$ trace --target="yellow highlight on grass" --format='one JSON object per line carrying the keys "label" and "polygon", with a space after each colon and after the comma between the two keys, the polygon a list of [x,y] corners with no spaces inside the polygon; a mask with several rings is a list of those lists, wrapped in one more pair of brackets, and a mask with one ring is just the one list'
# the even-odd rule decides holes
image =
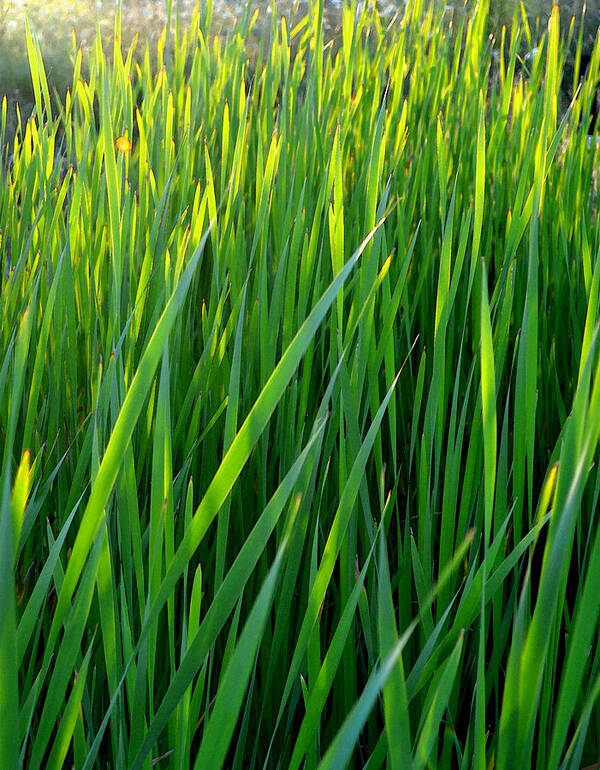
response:
{"label": "yellow highlight on grass", "polygon": [[23,523],[26,505],[31,489],[31,452],[27,449],[24,453],[17,472],[11,499],[11,509],[13,524],[13,550],[16,551],[20,536]]}
{"label": "yellow highlight on grass", "polygon": [[[537,519],[537,526],[541,527],[542,522],[548,511],[555,495],[556,489],[557,476],[559,468],[559,462],[555,462],[551,467],[548,472],[540,494]],[[539,530],[534,541],[534,547],[537,542],[539,535]]]}
{"label": "yellow highlight on grass", "polygon": [[126,135],[117,138],[115,143],[117,150],[125,154],[129,152],[133,146]]}

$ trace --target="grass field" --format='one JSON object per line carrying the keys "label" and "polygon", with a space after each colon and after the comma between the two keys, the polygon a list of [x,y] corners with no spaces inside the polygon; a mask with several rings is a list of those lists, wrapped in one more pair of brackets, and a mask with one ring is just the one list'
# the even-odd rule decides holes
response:
{"label": "grass field", "polygon": [[[594,87],[600,76],[600,47],[578,91],[582,32],[560,33],[556,6],[546,34],[537,41],[521,15],[494,46],[488,35],[488,3],[483,0],[448,33],[447,19],[418,0],[387,30],[375,10],[344,7],[341,45],[323,39],[322,1],[292,30],[274,14],[270,38],[248,62],[247,42],[256,19],[246,15],[225,39],[211,37],[210,4],[151,52],[122,51],[119,13],[110,56],[98,38],[86,67],[74,57],[71,88],[58,107],[49,89],[37,40],[26,37],[35,104],[32,116],[20,115],[14,140],[7,144],[7,101],[0,107],[0,726],[2,768],[361,768],[578,769],[600,761],[600,668],[599,629],[600,245],[597,186],[600,150],[586,138]],[[558,97],[565,89],[576,97],[565,109]],[[564,67],[575,50],[574,72]]]}

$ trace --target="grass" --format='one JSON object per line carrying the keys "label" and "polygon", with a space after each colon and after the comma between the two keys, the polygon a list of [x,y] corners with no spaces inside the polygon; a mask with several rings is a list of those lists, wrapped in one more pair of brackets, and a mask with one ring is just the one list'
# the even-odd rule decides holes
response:
{"label": "grass", "polygon": [[[273,12],[271,29],[250,67],[247,43],[255,20],[247,12],[226,38],[212,36],[210,4],[151,51],[122,53],[119,12],[110,56],[98,37],[86,66],[77,54],[66,99],[53,101],[36,36],[26,36],[34,105],[32,116],[19,114],[15,137],[7,144],[7,102],[0,109],[0,706],[0,755],[6,768],[343,768],[579,768],[599,761],[600,747],[598,452],[600,428],[598,149],[589,150],[586,129],[600,65],[598,46],[581,89],[576,88],[584,27],[561,34],[557,6],[533,60],[520,60],[533,34],[520,13],[496,45],[488,36],[488,2],[456,18],[452,37],[441,11],[417,1],[388,29],[373,7],[344,6],[341,44],[336,48],[323,36],[321,1],[292,29]],[[577,94],[565,111],[559,102],[562,87]],[[569,50],[576,50],[574,73],[565,68]]]}

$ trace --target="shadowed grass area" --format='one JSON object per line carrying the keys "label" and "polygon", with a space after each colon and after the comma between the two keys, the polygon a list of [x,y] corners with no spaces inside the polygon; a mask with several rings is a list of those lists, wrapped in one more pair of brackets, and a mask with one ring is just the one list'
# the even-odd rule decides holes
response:
{"label": "shadowed grass area", "polygon": [[[392,27],[372,8],[343,7],[339,46],[333,46],[323,32],[323,3],[318,1],[294,27],[273,13],[268,36],[251,37],[257,15],[245,14],[229,34],[213,35],[210,5],[145,49],[122,51],[123,20],[117,12],[109,52],[98,33],[86,63],[76,50],[65,99],[53,99],[37,37],[26,32],[34,114],[22,116],[9,146],[7,100],[0,106],[0,746],[0,758],[8,768],[381,768],[580,768],[596,761],[600,750],[598,451],[600,429],[598,149],[586,136],[600,65],[598,45],[578,89],[584,27],[561,36],[558,7],[540,39],[519,14],[494,49],[487,1],[454,20],[452,36],[443,10],[414,1]],[[558,102],[565,89],[577,95],[566,107]],[[521,61],[524,46],[538,55]]]}

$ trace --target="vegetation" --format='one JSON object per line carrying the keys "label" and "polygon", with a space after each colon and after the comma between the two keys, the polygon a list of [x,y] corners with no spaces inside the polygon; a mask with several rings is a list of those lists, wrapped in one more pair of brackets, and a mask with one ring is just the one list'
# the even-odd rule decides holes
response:
{"label": "vegetation", "polygon": [[[52,102],[38,43],[26,38],[36,107],[6,144],[7,99],[0,110],[0,462],[0,751],[3,767],[236,768],[576,768],[597,761],[600,751],[599,522],[600,359],[599,355],[600,225],[595,187],[600,151],[586,135],[600,62],[598,46],[578,91],[582,34],[561,36],[556,6],[546,36],[535,41],[522,15],[502,37],[493,69],[485,0],[447,34],[447,18],[419,0],[387,31],[373,8],[344,7],[341,44],[335,48],[323,39],[321,0],[293,30],[277,20],[251,68],[246,43],[254,20],[247,13],[226,39],[210,37],[210,3],[167,45],[166,31],[153,54],[121,56],[119,13],[110,60],[98,39],[83,77],[81,52],[74,58],[71,88],[59,108]],[[577,49],[571,85],[576,97],[564,112],[558,102],[568,47]],[[538,54],[521,61],[524,46]]]}

